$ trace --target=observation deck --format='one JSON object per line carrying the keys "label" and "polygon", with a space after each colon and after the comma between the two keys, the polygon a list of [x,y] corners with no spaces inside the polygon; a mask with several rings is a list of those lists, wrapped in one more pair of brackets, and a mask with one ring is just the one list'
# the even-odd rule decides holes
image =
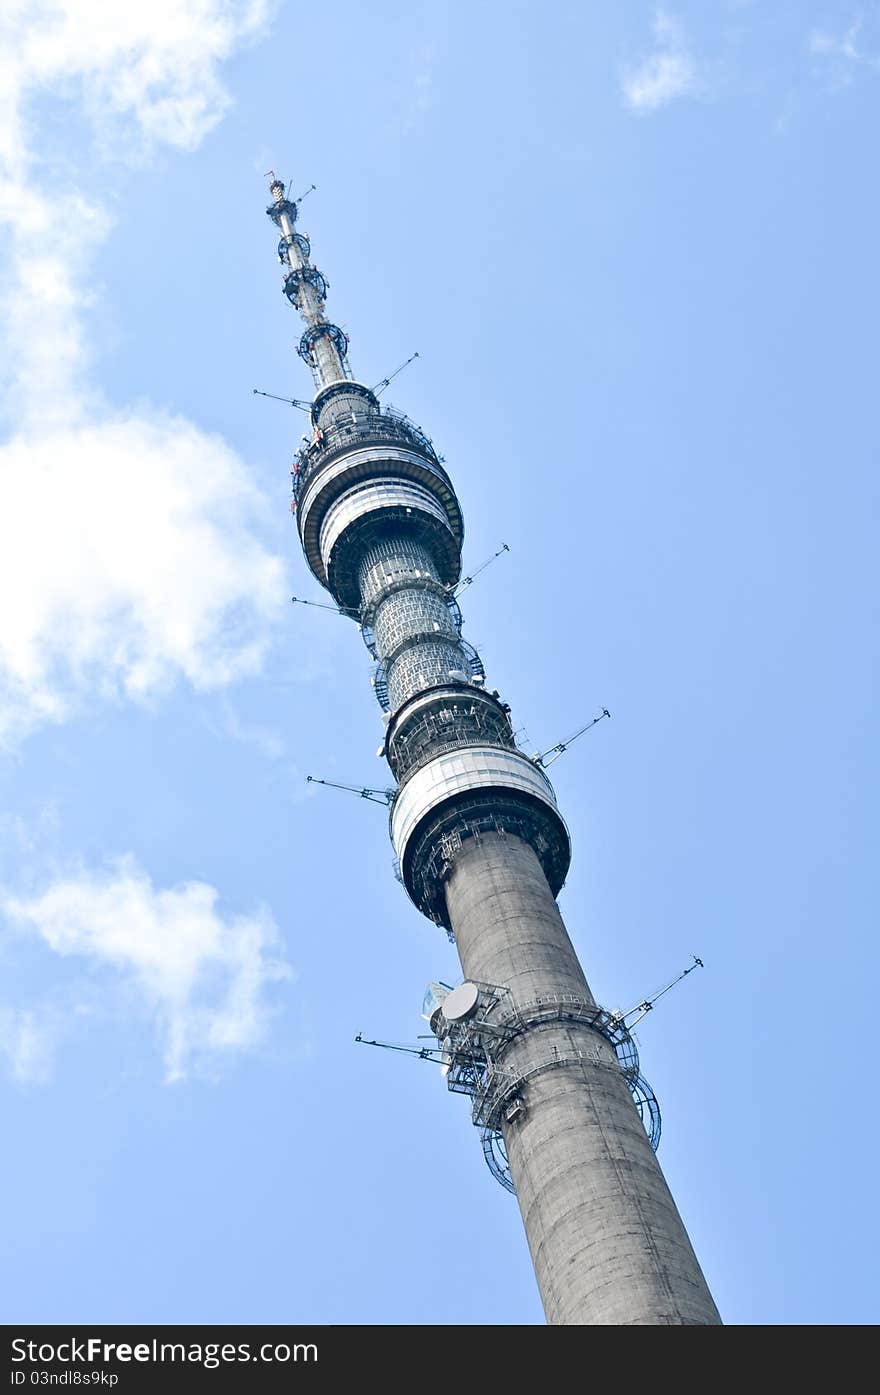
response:
{"label": "observation deck", "polygon": [[369,390],[351,382],[333,384],[326,398],[316,400],[315,438],[296,455],[293,468],[293,488],[299,534],[310,569],[322,585],[329,586],[341,607],[354,612],[361,607],[357,564],[370,530],[393,518],[414,535],[431,536],[444,585],[454,585],[460,574],[463,518],[453,485],[430,439],[416,424],[394,409],[379,407]]}

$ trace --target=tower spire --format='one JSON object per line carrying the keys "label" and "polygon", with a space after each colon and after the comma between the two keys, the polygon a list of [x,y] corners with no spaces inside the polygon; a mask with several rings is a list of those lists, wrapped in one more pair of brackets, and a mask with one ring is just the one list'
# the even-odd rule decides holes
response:
{"label": "tower spire", "polygon": [[310,245],[307,237],[294,231],[298,215],[298,204],[286,197],[285,184],[270,171],[270,192],[273,200],[266,211],[281,233],[278,249],[279,259],[286,270],[283,282],[284,293],[305,322],[306,327],[300,339],[297,351],[311,369],[316,390],[320,390],[336,382],[352,377],[347,358],[348,338],[343,330],[325,318],[324,309],[329,283],[323,275],[310,261]]}
{"label": "tower spire", "polygon": [[306,321],[299,351],[312,370],[316,392],[310,411],[315,436],[296,456],[293,487],[297,525],[307,565],[344,614],[355,617],[374,662],[373,685],[386,728],[381,749],[392,771],[390,833],[402,881],[415,907],[454,939],[465,979],[429,1011],[450,1090],[468,1095],[490,1171],[518,1198],[548,1322],[564,1324],[716,1324],[720,1319],[653,1150],[659,1140],[659,1109],[640,1071],[636,1047],[622,1019],[601,1009],[593,996],[555,901],[572,859],[569,835],[543,764],[518,749],[507,703],[486,690],[482,661],[462,635],[462,616],[454,593],[461,574],[462,512],[451,478],[427,435],[350,376],[346,335],[323,317],[327,281],[311,264],[308,240],[295,231],[297,209],[273,173],[269,214],[279,229],[285,293]]}

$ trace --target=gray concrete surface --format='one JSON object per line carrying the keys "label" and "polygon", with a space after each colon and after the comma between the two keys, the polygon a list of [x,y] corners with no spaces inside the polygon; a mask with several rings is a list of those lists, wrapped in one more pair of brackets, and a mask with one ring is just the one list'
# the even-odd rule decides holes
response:
{"label": "gray concrete surface", "polygon": [[[511,1043],[503,1064],[524,1071],[555,1056],[581,1058],[575,1064],[558,1066],[529,1079],[523,1089],[525,1112],[502,1126],[513,1179],[547,1319],[550,1324],[635,1325],[715,1325],[721,1321],[678,1212],[617,1063],[613,1047],[585,1024],[554,1022],[535,1026]],[[523,1006],[541,996],[570,994],[594,1002],[539,861],[530,846],[515,837],[492,834],[465,842],[446,885],[447,904],[465,977],[508,987],[515,1004]]]}

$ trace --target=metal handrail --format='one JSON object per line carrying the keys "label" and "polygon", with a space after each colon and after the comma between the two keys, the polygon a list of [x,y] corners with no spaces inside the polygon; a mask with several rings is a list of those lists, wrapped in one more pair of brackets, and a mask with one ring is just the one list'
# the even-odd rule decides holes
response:
{"label": "metal handrail", "polygon": [[333,452],[354,442],[368,443],[373,440],[389,440],[414,445],[439,466],[441,461],[429,437],[403,414],[385,407],[382,411],[357,414],[357,420],[340,422],[323,429],[318,439],[295,454],[293,476],[293,496],[298,501],[302,489],[318,468]]}
{"label": "metal handrail", "polygon": [[463,750],[472,745],[476,745],[498,749],[520,751],[512,737],[508,740],[494,733],[476,733],[473,739],[463,740],[460,734],[453,735],[448,741],[441,740],[420,751],[410,766],[401,761],[398,794],[405,783],[419,770],[439,756],[455,750]]}

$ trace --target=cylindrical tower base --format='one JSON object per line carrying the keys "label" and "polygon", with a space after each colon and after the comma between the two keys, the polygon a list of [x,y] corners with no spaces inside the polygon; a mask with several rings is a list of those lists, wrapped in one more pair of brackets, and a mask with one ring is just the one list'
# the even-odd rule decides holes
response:
{"label": "cylindrical tower base", "polygon": [[[547,1321],[553,1324],[640,1325],[715,1325],[721,1321],[680,1217],[641,1122],[610,1043],[583,1022],[545,1021],[518,1035],[505,1050],[503,1068],[523,1078],[522,1107],[501,1124]],[[524,1010],[543,997],[573,997],[592,1004],[593,1000],[538,857],[528,844],[512,835],[487,834],[464,842],[446,882],[447,908],[466,978],[508,988],[511,1008]]]}

